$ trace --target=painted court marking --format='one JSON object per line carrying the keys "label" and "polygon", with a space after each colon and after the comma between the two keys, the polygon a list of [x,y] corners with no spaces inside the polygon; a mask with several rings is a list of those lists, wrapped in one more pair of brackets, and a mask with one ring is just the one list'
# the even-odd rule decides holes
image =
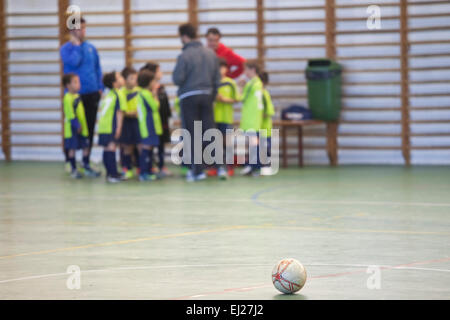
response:
{"label": "painted court marking", "polygon": [[450,203],[417,202],[375,201],[334,200],[308,200],[304,199],[278,200],[266,200],[262,201],[260,198],[263,194],[277,190],[285,189],[287,185],[278,185],[278,186],[267,188],[254,193],[251,197],[253,203],[261,207],[275,211],[279,211],[282,210],[286,212],[312,214],[314,213],[303,210],[285,208],[272,204],[309,204],[332,205],[348,205],[381,206],[403,206],[426,207],[450,207]]}
{"label": "painted court marking", "polygon": [[136,243],[147,241],[165,239],[175,238],[188,236],[199,235],[209,233],[242,229],[247,227],[241,226],[233,226],[231,227],[220,228],[214,229],[197,231],[165,235],[134,239],[108,242],[91,244],[76,246],[61,248],[30,252],[8,255],[4,256],[0,256],[0,260],[5,259],[27,256],[38,255],[60,252],[71,251],[80,249],[84,249],[117,245]]}
{"label": "painted court marking", "polygon": [[[270,268],[273,266],[269,264],[200,264],[198,265],[172,265],[150,266],[139,266],[121,267],[101,269],[84,270],[80,270],[80,274],[101,273],[142,270],[163,269],[172,269],[195,268],[238,268],[242,267],[251,268],[259,267]],[[338,264],[316,263],[305,264],[305,267],[332,267],[355,268],[365,268],[376,265],[382,269],[397,270],[405,270],[450,273],[450,269],[422,268],[408,266],[410,265],[425,264],[422,262],[403,265],[393,266],[387,265],[365,264]],[[60,273],[55,273],[30,276],[10,279],[0,280],[0,284],[22,281],[39,279],[56,277],[69,276],[65,271]],[[340,275],[359,273],[362,271],[353,271],[349,272],[309,277],[312,279],[327,278]],[[261,285],[259,286],[253,286],[236,289],[237,290],[247,290],[255,288],[264,287],[269,285]],[[450,257],[446,259],[428,261],[427,263],[450,261]],[[206,296],[206,294],[201,294],[197,296]],[[233,289],[225,289],[229,291]]]}
{"label": "painted court marking", "polygon": [[263,225],[261,226],[247,226],[247,228],[264,229],[276,229],[289,230],[310,231],[314,232],[319,231],[329,232],[350,233],[369,233],[392,234],[419,235],[450,235],[450,232],[421,231],[405,230],[400,230],[378,229],[361,229],[339,228],[313,227],[289,226],[277,226],[271,225],[267,226]]}
{"label": "painted court marking", "polygon": [[[425,271],[425,269],[431,269],[429,268],[416,268],[410,267],[416,265],[424,265],[434,263],[445,262],[450,261],[450,256],[445,258],[414,262],[410,263],[393,266],[378,266],[383,270],[410,270],[409,268],[413,268],[411,270],[418,270]],[[221,295],[232,292],[244,292],[262,288],[272,287],[272,284],[262,284],[249,287],[237,288],[225,289],[222,291],[211,292],[205,293],[200,294],[202,297],[209,296],[217,295]],[[315,276],[308,277],[308,279],[321,279],[337,277],[365,273],[367,269],[360,269],[360,270],[345,272]],[[194,298],[199,295],[198,293],[197,295],[185,296],[172,299],[170,300],[186,300]],[[360,266],[368,267],[370,265],[355,265]],[[443,272],[450,272],[450,270],[446,270]],[[435,269],[438,270],[443,270],[441,269]]]}
{"label": "painted court marking", "polygon": [[[333,201],[325,200],[308,200],[294,199],[278,200],[276,199],[264,200],[264,202],[259,201],[259,196],[270,191],[280,188],[271,188],[269,189],[265,189],[252,195],[251,199],[245,198],[207,198],[194,198],[174,197],[164,198],[168,201],[193,202],[199,202],[203,203],[207,200],[212,203],[220,203],[224,202],[228,203],[233,202],[239,202],[241,203],[255,201],[259,204],[277,204],[281,203],[302,204],[317,204],[340,205],[356,205],[379,206],[409,206],[432,207],[450,207],[450,203],[417,202],[373,201],[334,200]],[[150,196],[145,198],[143,197],[134,197],[130,196],[122,197],[121,196],[113,197],[95,196],[95,198],[89,197],[76,197],[76,196],[69,199],[65,199],[65,201],[74,201],[78,202],[84,200],[107,201],[132,201],[153,202],[154,198]],[[37,197],[28,197],[5,194],[0,194],[0,199],[17,200],[60,200],[60,197],[47,196]]]}
{"label": "painted court marking", "polygon": [[60,252],[72,251],[76,250],[127,244],[148,241],[174,238],[204,234],[216,232],[220,232],[237,230],[260,229],[272,229],[293,230],[297,230],[317,232],[329,232],[352,233],[377,233],[416,235],[450,235],[450,233],[446,232],[417,231],[401,230],[385,230],[363,229],[352,229],[334,228],[312,227],[280,226],[266,225],[255,226],[245,225],[239,225],[214,229],[172,234],[151,237],[98,243],[76,246],[36,251],[0,256],[0,260],[29,256],[48,254]]}

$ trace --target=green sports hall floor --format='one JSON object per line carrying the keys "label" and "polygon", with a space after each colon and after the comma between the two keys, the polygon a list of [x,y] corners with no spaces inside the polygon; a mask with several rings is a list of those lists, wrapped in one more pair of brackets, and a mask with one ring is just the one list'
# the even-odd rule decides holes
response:
{"label": "green sports hall floor", "polygon": [[[64,172],[63,165],[58,163],[17,162],[9,164],[0,161],[0,299],[420,299],[450,299],[450,167],[395,167],[355,166],[294,168],[280,171],[277,176],[256,178],[236,177],[226,182],[212,180],[190,184],[177,177],[148,184],[128,182],[117,185],[106,185],[104,179],[73,181]],[[271,283],[271,269],[278,260],[287,257],[296,258],[304,264],[308,273],[307,284],[297,295],[280,295]],[[73,265],[80,267],[81,289],[69,290],[67,268]],[[380,289],[367,288],[378,276]],[[367,273],[369,266],[379,266],[378,271]]]}

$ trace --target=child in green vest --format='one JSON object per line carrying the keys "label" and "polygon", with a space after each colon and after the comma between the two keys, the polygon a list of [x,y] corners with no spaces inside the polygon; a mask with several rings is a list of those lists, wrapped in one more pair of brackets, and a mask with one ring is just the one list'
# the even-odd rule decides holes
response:
{"label": "child in green vest", "polygon": [[123,179],[117,170],[116,155],[116,151],[122,131],[123,120],[123,116],[127,109],[126,99],[120,91],[119,89],[123,86],[124,82],[123,78],[119,72],[112,72],[104,75],[103,78],[103,83],[109,90],[108,94],[102,99],[100,110],[100,118],[98,124],[99,144],[104,147],[103,156],[103,161],[107,174],[107,181],[111,183],[115,183],[119,182]]}
{"label": "child in green vest", "polygon": [[[177,96],[174,101],[173,108],[180,118],[181,126],[181,128],[184,128],[184,124],[181,111],[180,102],[179,98]],[[186,177],[189,171],[189,165],[186,164],[182,161],[180,168],[181,174],[182,177]],[[180,155],[181,158],[183,158],[183,150],[181,150]]]}
{"label": "child in green vest", "polygon": [[[221,132],[223,137],[224,147],[226,146],[228,138],[226,133],[227,129],[232,129],[234,120],[233,113],[233,104],[239,102],[239,90],[234,80],[226,76],[229,71],[228,65],[225,59],[220,59],[219,61],[221,77],[221,82],[214,106],[214,117],[217,128]],[[224,165],[219,167],[217,173],[221,179],[226,179],[230,174],[230,176],[234,174],[232,166],[228,166],[228,173],[226,167],[226,148],[224,148]]]}
{"label": "child in green vest", "polygon": [[139,151],[140,151],[139,163],[140,167],[140,173],[139,180],[144,182],[149,181],[156,180],[156,175],[151,174],[152,164],[152,158],[153,148],[159,146],[160,142],[158,137],[162,135],[163,130],[159,112],[159,108],[160,104],[158,99],[157,88],[158,90],[155,74],[147,70],[142,70],[138,76],[138,85],[140,88],[140,92],[138,98],[138,116],[140,135]]}
{"label": "child in green vest", "polygon": [[90,149],[88,136],[89,136],[84,106],[78,93],[80,89],[80,80],[78,76],[72,72],[63,76],[62,83],[64,87],[67,91],[63,100],[64,124],[64,149],[68,151],[68,160],[71,166],[71,177],[77,179],[82,178],[82,174],[77,170],[75,156],[76,150],[83,149],[83,163],[84,175],[90,177],[99,177],[101,173],[92,170],[89,164],[89,157]]}
{"label": "child in green vest", "polygon": [[161,82],[163,76],[163,72],[159,63],[155,62],[147,62],[140,70],[147,70],[155,74],[156,82],[156,87],[157,97],[160,103],[159,110],[160,118],[163,131],[162,135],[159,138],[159,146],[157,147],[158,163],[158,169],[157,178],[163,178],[167,176],[171,176],[172,174],[165,165],[166,144],[171,142],[171,134],[170,130],[169,121],[172,116],[172,113],[170,107],[170,103],[165,86]]}
{"label": "child in green vest", "polygon": [[122,133],[120,139],[122,155],[122,171],[125,179],[130,179],[133,177],[132,164],[132,154],[140,139],[139,132],[139,126],[137,118],[137,108],[139,89],[137,85],[137,71],[131,67],[127,67],[122,70],[121,74],[125,81],[125,85],[120,90],[124,97],[126,97],[127,103],[126,111],[124,113],[124,119]]}
{"label": "child in green vest", "polygon": [[[263,102],[264,106],[263,117],[260,134],[260,144],[265,146],[264,150],[266,151],[270,160],[271,154],[271,150],[272,122],[272,118],[275,114],[275,109],[269,91],[267,90],[267,86],[269,82],[269,76],[267,72],[261,72],[260,78],[263,84]],[[261,169],[261,175],[270,175],[272,171],[269,163],[263,165]]]}
{"label": "child in green vest", "polygon": [[249,175],[258,176],[260,172],[259,145],[259,131],[262,127],[264,107],[263,100],[263,85],[261,80],[258,75],[262,71],[258,63],[253,61],[247,61],[245,64],[245,69],[244,73],[249,80],[245,85],[242,95],[242,99],[243,104],[241,114],[241,122],[240,127],[249,138],[249,164],[246,165],[241,172],[242,175]]}

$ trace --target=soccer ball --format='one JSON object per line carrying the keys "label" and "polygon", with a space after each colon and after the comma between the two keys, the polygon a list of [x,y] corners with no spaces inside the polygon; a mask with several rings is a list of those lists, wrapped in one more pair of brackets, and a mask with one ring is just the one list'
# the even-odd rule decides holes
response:
{"label": "soccer ball", "polygon": [[276,289],[283,293],[288,294],[294,293],[300,290],[304,285],[306,281],[307,276],[306,271],[303,265],[298,261],[294,259],[283,259],[277,263],[274,267],[272,271],[272,281]]}

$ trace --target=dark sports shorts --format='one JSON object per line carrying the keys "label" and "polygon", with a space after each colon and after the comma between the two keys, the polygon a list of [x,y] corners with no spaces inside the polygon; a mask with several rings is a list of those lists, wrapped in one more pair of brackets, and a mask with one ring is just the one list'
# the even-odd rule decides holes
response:
{"label": "dark sports shorts", "polygon": [[99,140],[98,144],[101,146],[106,147],[112,142],[117,143],[118,141],[114,138],[114,134],[99,134]]}
{"label": "dark sports shorts", "polygon": [[84,137],[79,134],[77,134],[69,138],[64,139],[64,148],[68,150],[77,150],[89,148],[89,141],[88,137]]}
{"label": "dark sports shorts", "polygon": [[224,137],[226,136],[226,133],[227,129],[233,129],[233,125],[232,124],[224,123],[216,123],[217,129],[221,132]]}
{"label": "dark sports shorts", "polygon": [[149,135],[149,137],[143,139],[141,138],[139,143],[148,146],[152,146],[154,147],[159,146],[160,140],[160,136],[156,135]]}
{"label": "dark sports shorts", "polygon": [[124,120],[122,130],[122,134],[119,140],[120,143],[130,145],[134,145],[139,143],[140,139],[139,127],[139,123],[137,118],[125,117]]}

